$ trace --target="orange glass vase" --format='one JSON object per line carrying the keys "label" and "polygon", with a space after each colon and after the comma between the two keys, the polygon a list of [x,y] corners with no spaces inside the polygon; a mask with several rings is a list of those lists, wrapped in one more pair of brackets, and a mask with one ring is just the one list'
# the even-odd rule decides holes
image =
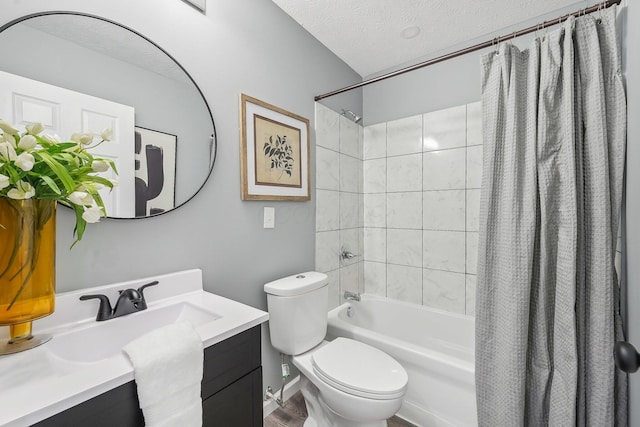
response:
{"label": "orange glass vase", "polygon": [[25,200],[15,200],[0,196],[0,326],[9,326],[9,340],[0,340],[0,354],[12,353],[32,348],[47,341],[48,337],[33,337],[32,332],[32,321],[53,313],[55,306],[55,224],[56,202],[52,200],[31,199]]}

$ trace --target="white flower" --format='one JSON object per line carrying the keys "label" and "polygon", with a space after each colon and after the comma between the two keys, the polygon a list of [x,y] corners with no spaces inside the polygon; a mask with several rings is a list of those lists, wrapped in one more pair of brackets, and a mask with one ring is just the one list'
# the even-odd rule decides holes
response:
{"label": "white flower", "polygon": [[2,174],[0,174],[0,190],[5,188],[9,186],[10,184],[9,177]]}
{"label": "white flower", "polygon": [[28,134],[23,136],[20,140],[18,144],[18,148],[20,148],[24,150],[29,150],[35,148],[37,144],[37,140],[36,139],[33,135]]}
{"label": "white flower", "polygon": [[15,160],[15,165],[25,171],[29,171],[33,169],[35,163],[35,159],[33,155],[27,152],[24,152],[17,156]]}
{"label": "white flower", "polygon": [[112,137],[112,131],[110,128],[106,128],[102,130],[101,134],[100,134],[103,141],[110,141]]}
{"label": "white flower", "polygon": [[90,144],[93,140],[94,136],[92,133],[75,133],[71,135],[70,139],[75,142],[79,143],[81,145],[86,145]]}
{"label": "white flower", "polygon": [[91,186],[95,191],[100,191],[107,187],[104,185],[100,183],[92,183]]}
{"label": "white flower", "polygon": [[12,144],[9,144],[11,143],[4,141],[6,142],[0,142],[0,157],[4,158],[6,160],[10,161],[15,160],[17,156],[16,153],[15,149]]}
{"label": "white flower", "polygon": [[85,209],[82,215],[82,218],[88,223],[95,223],[99,221],[101,216],[102,216],[102,211],[100,207],[96,206],[92,206],[90,207]]}
{"label": "white flower", "polygon": [[91,165],[92,169],[96,172],[104,172],[108,171],[109,167],[109,165],[106,161],[102,160],[94,160]]}
{"label": "white flower", "polygon": [[14,147],[15,149],[16,145],[15,139],[12,135],[6,133],[2,135],[1,141],[8,143]]}
{"label": "white flower", "polygon": [[50,135],[52,134],[44,134],[46,135],[42,135],[42,138],[52,143],[60,143],[61,141],[60,137],[56,134]]}
{"label": "white flower", "polygon": [[77,205],[84,205],[82,206],[90,205],[93,203],[93,199],[91,195],[89,193],[80,191],[75,191],[68,196],[69,200],[73,203]]}
{"label": "white flower", "polygon": [[19,131],[10,124],[4,120],[0,119],[0,129],[2,129],[5,134],[8,134],[13,135],[18,134]]}
{"label": "white flower", "polygon": [[28,125],[26,125],[26,129],[29,135],[37,135],[41,133],[44,129],[44,125],[41,123],[32,123]]}
{"label": "white flower", "polygon": [[28,199],[32,198],[35,194],[35,190],[33,186],[27,182],[20,181],[16,184],[16,188],[12,188],[12,189],[8,191],[7,196],[13,199]]}

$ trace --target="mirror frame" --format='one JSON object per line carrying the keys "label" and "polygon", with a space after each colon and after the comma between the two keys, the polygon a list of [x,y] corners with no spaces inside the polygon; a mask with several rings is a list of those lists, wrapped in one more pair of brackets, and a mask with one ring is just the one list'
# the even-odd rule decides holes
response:
{"label": "mirror frame", "polygon": [[211,136],[214,140],[214,146],[212,152],[213,158],[210,162],[210,166],[207,175],[202,183],[192,195],[179,205],[173,207],[172,209],[155,214],[142,217],[136,217],[128,218],[107,216],[107,219],[122,220],[139,220],[148,218],[152,218],[172,212],[183,206],[193,199],[203,188],[210,178],[217,159],[218,139],[212,112],[208,102],[202,91],[188,71],[170,54],[164,49],[152,40],[137,31],[115,21],[99,16],[87,13],[74,11],[46,11],[29,14],[12,20],[0,26],[0,34],[9,28],[24,21],[34,18],[46,16],[59,15],[71,15],[91,18],[100,20],[114,25],[130,32],[140,37],[155,47],[163,53],[181,69],[192,83],[202,99],[207,110],[212,125],[213,131]]}

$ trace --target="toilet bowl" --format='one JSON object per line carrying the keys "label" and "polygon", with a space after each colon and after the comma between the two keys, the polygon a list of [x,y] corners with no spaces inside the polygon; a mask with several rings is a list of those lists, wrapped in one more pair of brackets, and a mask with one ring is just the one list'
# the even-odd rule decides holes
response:
{"label": "toilet bowl", "polygon": [[292,362],[301,372],[300,388],[307,405],[308,416],[304,427],[386,427],[386,420],[394,415],[399,409],[407,387],[408,375],[402,366],[390,356],[380,350],[361,342],[342,337],[330,342],[325,340],[327,324],[328,278],[324,273],[306,272],[267,283],[264,287],[268,303],[271,344],[283,354],[292,356]]}
{"label": "toilet bowl", "polygon": [[332,342],[323,341],[319,346],[301,355],[293,356],[292,362],[301,372],[301,390],[306,403],[309,416],[309,424],[305,423],[305,427],[321,426],[350,427],[373,427],[386,426],[386,420],[395,414],[400,408],[407,384],[407,374],[400,364],[385,353],[366,344],[345,338],[338,338]]}

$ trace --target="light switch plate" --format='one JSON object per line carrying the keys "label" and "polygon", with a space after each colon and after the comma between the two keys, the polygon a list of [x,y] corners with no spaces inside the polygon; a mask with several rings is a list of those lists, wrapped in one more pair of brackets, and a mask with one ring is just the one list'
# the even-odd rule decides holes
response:
{"label": "light switch plate", "polygon": [[273,207],[264,207],[264,229],[271,228],[271,229],[275,228],[275,208]]}

